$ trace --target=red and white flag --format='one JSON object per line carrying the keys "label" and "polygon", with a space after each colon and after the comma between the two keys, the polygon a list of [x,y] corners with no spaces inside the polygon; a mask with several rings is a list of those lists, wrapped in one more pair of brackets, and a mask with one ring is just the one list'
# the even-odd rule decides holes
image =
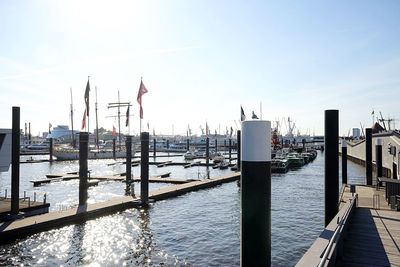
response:
{"label": "red and white flag", "polygon": [[81,130],[82,130],[86,128],[86,109],[85,109],[83,117]]}
{"label": "red and white flag", "polygon": [[140,107],[140,119],[143,119],[143,115],[142,100],[142,95],[148,92],[147,88],[145,86],[142,81],[141,81],[137,97],[137,102],[139,103]]}

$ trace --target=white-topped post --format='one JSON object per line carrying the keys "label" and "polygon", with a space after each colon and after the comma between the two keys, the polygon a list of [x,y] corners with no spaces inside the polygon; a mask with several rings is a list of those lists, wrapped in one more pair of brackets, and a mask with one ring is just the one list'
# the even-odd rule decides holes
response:
{"label": "white-topped post", "polygon": [[271,266],[271,125],[270,121],[256,120],[242,121],[241,142],[241,245],[241,266]]}

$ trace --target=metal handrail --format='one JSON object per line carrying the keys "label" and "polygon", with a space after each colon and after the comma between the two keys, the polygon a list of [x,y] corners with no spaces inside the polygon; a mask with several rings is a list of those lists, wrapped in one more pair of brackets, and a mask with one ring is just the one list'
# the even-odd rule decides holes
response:
{"label": "metal handrail", "polygon": [[342,229],[344,225],[344,223],[347,219],[350,213],[350,212],[357,201],[358,197],[358,194],[356,194],[351,201],[350,205],[349,206],[339,222],[339,217],[337,218],[338,220],[338,224],[331,239],[330,240],[326,248],[321,256],[321,260],[319,264],[318,263],[318,267],[323,266],[324,266],[333,247],[333,244],[335,244],[337,240],[337,238]]}

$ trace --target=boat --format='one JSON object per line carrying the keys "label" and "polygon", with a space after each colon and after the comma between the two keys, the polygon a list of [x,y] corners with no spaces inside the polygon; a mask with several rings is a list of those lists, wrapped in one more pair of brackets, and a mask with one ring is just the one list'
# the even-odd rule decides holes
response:
{"label": "boat", "polygon": [[[58,147],[54,149],[53,154],[57,159],[58,160],[75,160],[79,159],[79,149],[75,149],[67,147]],[[88,159],[110,159],[114,158],[113,151],[112,149],[90,149],[88,153]],[[126,153],[125,149],[120,151],[115,151],[115,157],[118,158],[126,158]],[[132,157],[134,156],[135,150],[136,149],[132,148]]]}
{"label": "boat", "polygon": [[194,150],[196,151],[187,151],[184,156],[184,159],[187,160],[191,160],[203,157],[203,153],[198,152],[200,151]]}
{"label": "boat", "polygon": [[285,173],[287,172],[289,167],[289,163],[287,159],[281,158],[275,158],[271,160],[271,172],[274,173]]}
{"label": "boat", "polygon": [[213,154],[211,158],[212,159],[214,164],[220,163],[224,161],[225,159],[225,158],[221,153],[217,152]]}
{"label": "boat", "polygon": [[287,159],[289,164],[289,168],[297,168],[302,167],[305,163],[304,158],[299,156],[299,154],[297,153],[292,152],[287,154],[286,159]]}

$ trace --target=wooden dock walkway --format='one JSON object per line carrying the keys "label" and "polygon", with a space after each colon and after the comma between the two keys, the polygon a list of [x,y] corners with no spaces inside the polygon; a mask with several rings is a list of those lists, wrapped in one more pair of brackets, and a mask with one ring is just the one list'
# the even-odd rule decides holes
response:
{"label": "wooden dock walkway", "polygon": [[[392,211],[386,201],[384,187],[377,191],[374,187],[360,186],[356,186],[356,191],[359,196],[359,200],[358,207],[355,211],[351,219],[347,234],[344,240],[343,247],[343,255],[337,262],[337,266],[395,266],[400,267],[400,212],[396,211]],[[350,199],[351,194],[346,186],[342,200]],[[374,209],[374,194],[375,196],[375,207],[379,209]],[[378,199],[380,203],[379,208],[377,205]]]}
{"label": "wooden dock walkway", "polygon": [[[42,213],[47,212],[50,205],[49,203],[45,203],[40,201],[29,201],[27,197],[26,199],[20,199],[19,202],[19,207],[20,211],[25,213],[29,215],[30,214],[38,214]],[[0,198],[0,218],[2,218],[11,211],[11,199],[9,198]]]}
{"label": "wooden dock walkway", "polygon": [[[18,238],[21,238],[36,233],[75,223],[80,223],[86,220],[122,211],[129,208],[140,207],[139,197],[124,196],[126,197],[118,197],[101,203],[89,204],[66,210],[39,215],[26,218],[10,222],[6,222],[0,223],[0,243],[8,243]],[[239,179],[241,173],[238,172],[210,179],[188,182],[184,184],[173,185],[154,190],[149,193],[149,198],[155,201],[167,199],[193,191],[212,187],[224,183],[235,181]]]}

